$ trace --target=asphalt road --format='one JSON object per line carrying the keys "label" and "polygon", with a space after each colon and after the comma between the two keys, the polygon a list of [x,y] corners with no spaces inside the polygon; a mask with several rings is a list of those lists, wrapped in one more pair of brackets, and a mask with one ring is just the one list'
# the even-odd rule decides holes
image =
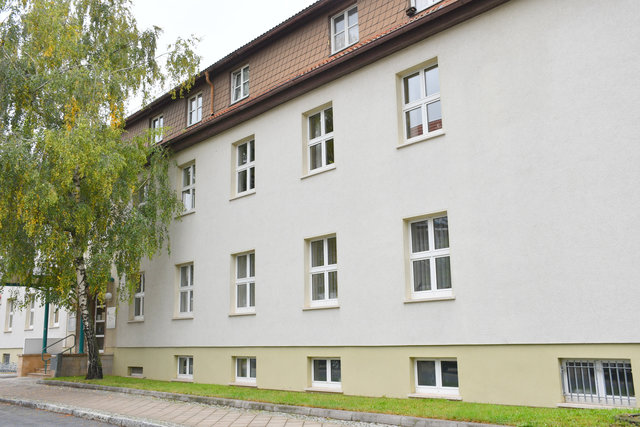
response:
{"label": "asphalt road", "polygon": [[64,415],[37,409],[34,409],[0,403],[0,426],[5,427],[42,426],[80,426],[95,427],[112,426],[109,424],[77,418],[69,415]]}

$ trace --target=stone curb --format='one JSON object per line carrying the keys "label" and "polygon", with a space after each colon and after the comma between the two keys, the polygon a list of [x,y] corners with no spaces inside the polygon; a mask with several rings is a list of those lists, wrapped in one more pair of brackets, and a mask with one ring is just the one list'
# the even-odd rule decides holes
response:
{"label": "stone curb", "polygon": [[287,413],[299,415],[329,418],[345,421],[350,421],[394,425],[405,427],[485,427],[491,425],[479,423],[454,421],[407,416],[320,408],[288,405],[223,398],[190,395],[120,387],[52,380],[37,380],[38,384],[117,392],[128,394],[147,396],[178,401],[217,405],[252,410]]}
{"label": "stone curb", "polygon": [[38,409],[65,415],[70,415],[79,418],[111,424],[124,427],[180,427],[175,424],[162,423],[154,422],[111,414],[76,408],[37,401],[21,399],[15,399],[0,397],[0,403],[5,403],[34,409]]}

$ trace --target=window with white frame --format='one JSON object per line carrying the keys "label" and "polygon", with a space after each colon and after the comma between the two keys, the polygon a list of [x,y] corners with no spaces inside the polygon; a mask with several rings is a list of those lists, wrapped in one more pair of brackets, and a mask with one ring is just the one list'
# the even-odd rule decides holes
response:
{"label": "window with white frame", "polygon": [[435,64],[415,72],[403,77],[402,81],[403,93],[403,109],[404,137],[406,142],[413,142],[442,129],[442,113],[441,109],[439,76],[438,65]]}
{"label": "window with white frame", "polygon": [[198,94],[188,99],[188,126],[190,126],[201,121],[202,119],[202,94]]}
{"label": "window with white frame", "polygon": [[433,5],[442,1],[443,0],[412,0],[411,2],[413,7],[415,7],[417,12],[421,11]]}
{"label": "window with white frame", "polygon": [[193,356],[178,356],[178,364],[177,377],[184,379],[193,379]]}
{"label": "window with white frame", "polygon": [[307,144],[308,169],[310,171],[320,170],[333,164],[334,160],[333,111],[331,106],[308,116],[307,120],[308,126],[308,140]]}
{"label": "window with white frame", "polygon": [[140,272],[138,282],[134,295],[134,299],[133,304],[134,311],[133,320],[144,320],[144,307],[145,285],[145,272]]}
{"label": "window with white frame", "polygon": [[95,322],[95,334],[98,347],[100,353],[103,353],[105,348],[106,321],[106,306],[104,302],[100,302],[96,297],[95,304],[95,313],[94,318]]}
{"label": "window with white frame", "polygon": [[311,306],[333,305],[337,305],[338,300],[337,257],[337,240],[335,236],[309,241],[310,253],[310,275],[311,297]]}
{"label": "window with white frame", "polygon": [[54,304],[55,305],[51,305],[50,310],[50,318],[49,322],[50,328],[55,328],[59,327],[60,319],[60,310],[58,306]]}
{"label": "window with white frame", "polygon": [[236,357],[236,382],[243,383],[256,384],[256,358],[250,357]]}
{"label": "window with white frame", "polygon": [[357,6],[353,6],[331,18],[331,42],[332,54],[342,50],[347,47],[356,43],[359,39],[358,12]]}
{"label": "window with white frame", "polygon": [[27,307],[26,320],[25,329],[32,329],[34,328],[35,318],[35,297],[34,295],[31,295],[27,296]]}
{"label": "window with white frame", "polygon": [[255,188],[255,142],[253,139],[248,141],[238,144],[236,148],[236,179],[237,183],[236,190],[237,194],[240,195],[253,191]]}
{"label": "window with white frame", "polygon": [[182,200],[185,211],[188,212],[195,210],[195,194],[196,170],[195,163],[188,166],[182,168]]}
{"label": "window with white frame", "polygon": [[232,86],[231,90],[232,96],[232,102],[236,102],[240,100],[249,96],[249,64],[240,69],[233,72],[231,76],[231,82]]}
{"label": "window with white frame", "polygon": [[450,395],[454,396],[459,395],[458,376],[458,366],[456,360],[444,360],[436,359],[434,360],[415,360],[415,369],[416,393],[421,394],[435,394]]}
{"label": "window with white frame", "polygon": [[255,253],[249,253],[236,256],[236,278],[235,283],[236,305],[236,312],[240,313],[247,312],[255,312]]}
{"label": "window with white frame", "polygon": [[636,406],[635,392],[632,374],[631,364],[629,360],[563,360],[562,365],[562,374],[563,390],[566,402],[618,406]]}
{"label": "window with white frame", "polygon": [[179,314],[189,314],[193,313],[194,285],[194,268],[193,264],[180,266],[179,302]]}
{"label": "window with white frame", "polygon": [[312,387],[325,388],[330,388],[341,389],[341,360],[333,358],[314,358],[312,361]]}
{"label": "window with white frame", "polygon": [[15,314],[15,300],[13,299],[8,299],[7,302],[6,316],[5,327],[5,331],[10,332],[12,331],[14,318]]}
{"label": "window with white frame", "polygon": [[163,134],[164,120],[162,115],[160,115],[154,118],[153,118],[151,122],[151,126],[153,133],[154,142],[158,143],[162,141],[163,138]]}
{"label": "window with white frame", "polygon": [[410,222],[409,226],[410,242],[410,250],[412,297],[418,299],[423,298],[452,296],[452,290],[450,264],[450,255],[448,225],[448,219],[446,215],[425,218],[417,221]]}

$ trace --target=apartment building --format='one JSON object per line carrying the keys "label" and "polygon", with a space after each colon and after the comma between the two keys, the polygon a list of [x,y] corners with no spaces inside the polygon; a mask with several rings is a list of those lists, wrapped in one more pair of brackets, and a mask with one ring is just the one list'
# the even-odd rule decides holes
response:
{"label": "apartment building", "polygon": [[[18,356],[24,354],[40,354],[42,351],[45,320],[45,307],[35,298],[30,298],[27,290],[22,287],[7,287],[3,288],[0,294],[0,363],[7,369],[10,364],[13,369],[18,366]],[[47,331],[47,344],[53,346],[49,350],[54,353],[63,349],[67,342],[54,343],[75,332],[75,316],[70,316],[66,310],[51,304],[49,307]]]}
{"label": "apartment building", "polygon": [[184,214],[171,226],[172,252],[142,263],[140,286],[131,304],[120,305],[113,345],[115,373],[167,380],[240,385],[261,388],[409,398],[433,397],[468,401],[541,406],[638,406],[633,383],[640,378],[639,300],[640,254],[640,157],[638,109],[640,52],[640,3],[630,0],[607,3],[572,0],[321,0],[204,70],[193,90],[182,100],[165,95],[127,119],[130,133],[157,128],[156,142],[171,148],[175,163],[170,176],[184,204]]}

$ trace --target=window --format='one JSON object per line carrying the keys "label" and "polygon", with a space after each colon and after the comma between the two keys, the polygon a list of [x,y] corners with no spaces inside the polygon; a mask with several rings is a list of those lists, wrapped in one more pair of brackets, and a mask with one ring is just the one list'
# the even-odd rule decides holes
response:
{"label": "window", "polygon": [[130,367],[128,368],[129,372],[129,376],[134,377],[143,378],[143,367]]}
{"label": "window", "polygon": [[412,297],[418,299],[422,298],[445,297],[452,296],[450,264],[450,256],[448,226],[448,216],[431,217],[410,223],[410,250]]}
{"label": "window", "polygon": [[178,368],[177,377],[185,379],[193,379],[193,356],[178,356]]}
{"label": "window", "polygon": [[249,66],[247,65],[232,73],[231,80],[232,103],[240,100],[249,96]]}
{"label": "window", "polygon": [[2,359],[2,363],[6,365],[10,363],[10,354],[6,353],[3,353]]}
{"label": "window", "polygon": [[164,120],[162,115],[160,115],[152,119],[151,124],[151,128],[154,133],[153,135],[153,139],[155,143],[157,143],[161,142],[163,138],[163,134]]}
{"label": "window", "polygon": [[333,113],[332,106],[314,114],[308,116],[308,167],[309,171],[315,171],[333,164],[334,162],[334,148],[333,125]]}
{"label": "window", "polygon": [[52,328],[56,328],[60,326],[60,311],[58,306],[56,305],[51,305],[50,310],[51,315],[50,313],[49,327]]}
{"label": "window", "polygon": [[144,306],[145,284],[145,273],[143,272],[139,274],[139,279],[135,294],[134,295],[134,313],[133,320],[144,320]]}
{"label": "window", "polygon": [[256,383],[256,358],[244,357],[237,357],[236,360],[236,382],[254,384]]}
{"label": "window", "polygon": [[562,374],[563,390],[566,402],[636,407],[635,393],[630,360],[565,360],[562,364]]}
{"label": "window", "polygon": [[188,126],[190,126],[201,121],[202,117],[202,94],[198,94],[188,99]]}
{"label": "window", "polygon": [[341,359],[312,359],[312,387],[341,389]]}
{"label": "window", "polygon": [[458,382],[458,369],[456,360],[415,360],[416,393],[421,394],[432,394],[455,395],[459,395]]}
{"label": "window", "polygon": [[311,295],[311,306],[333,305],[337,305],[338,291],[337,266],[337,241],[335,236],[310,241],[310,273]]}
{"label": "window", "polygon": [[179,314],[188,314],[193,313],[193,306],[194,268],[193,264],[180,266],[180,277],[179,300]]}
{"label": "window", "polygon": [[241,195],[250,192],[255,189],[255,142],[253,139],[236,146],[236,176],[237,186],[236,191],[238,195]]}
{"label": "window", "polygon": [[195,209],[195,189],[196,175],[195,163],[188,166],[183,168],[182,169],[182,200],[185,211],[189,212]]}
{"label": "window", "polygon": [[403,93],[403,107],[404,133],[406,142],[414,142],[425,136],[442,129],[442,119],[438,65],[437,64],[406,76],[402,79]]}
{"label": "window", "polygon": [[412,6],[414,6],[418,12],[423,10],[443,0],[412,0]]}
{"label": "window", "polygon": [[106,309],[105,304],[96,299],[95,308],[95,333],[99,351],[101,353],[103,353],[105,348],[105,342],[106,320]]}
{"label": "window", "polygon": [[236,293],[236,312],[240,313],[245,312],[255,312],[255,253],[248,253],[250,254],[238,255],[236,257],[236,278],[235,285]]}
{"label": "window", "polygon": [[354,6],[333,17],[331,20],[332,54],[337,52],[355,43],[359,40],[358,15],[358,11],[357,6]]}
{"label": "window", "polygon": [[8,332],[12,331],[15,312],[15,301],[12,299],[8,299],[7,302],[5,329]]}
{"label": "window", "polygon": [[27,309],[26,322],[25,329],[29,329],[29,330],[34,328],[35,318],[35,296],[33,295],[29,295],[31,296],[27,296]]}

